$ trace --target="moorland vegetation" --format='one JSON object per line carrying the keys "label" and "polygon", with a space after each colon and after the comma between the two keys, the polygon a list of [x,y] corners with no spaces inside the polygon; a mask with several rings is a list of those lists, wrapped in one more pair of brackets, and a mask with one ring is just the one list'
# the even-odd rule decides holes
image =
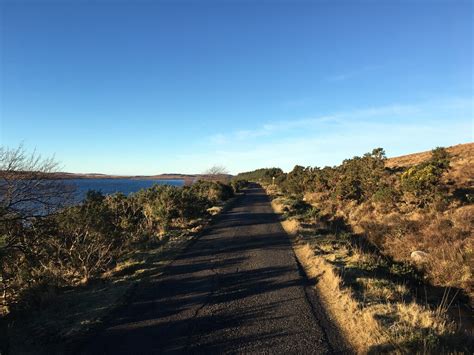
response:
{"label": "moorland vegetation", "polygon": [[327,308],[355,349],[361,352],[410,351],[462,351],[470,348],[465,336],[472,331],[471,319],[473,292],[472,272],[473,264],[474,196],[472,186],[474,145],[468,144],[450,148],[435,148],[431,152],[405,158],[386,159],[384,149],[378,148],[362,156],[344,160],[339,166],[321,168],[296,166],[288,174],[277,168],[261,169],[236,175],[235,179],[246,179],[261,183],[273,198],[272,205],[283,217],[283,225],[288,232],[295,235],[295,251],[310,277],[319,280],[316,286]]}
{"label": "moorland vegetation", "polygon": [[53,294],[57,295],[66,290],[82,287],[97,279],[104,281],[122,263],[131,263],[130,258],[141,251],[165,244],[170,238],[197,232],[209,221],[212,211],[211,207],[221,205],[235,194],[232,186],[216,179],[212,181],[198,181],[190,186],[179,187],[163,185],[157,185],[126,196],[120,193],[106,195],[91,190],[80,204],[71,204],[73,192],[59,180],[49,179],[58,166],[53,160],[29,153],[21,147],[17,149],[0,148],[0,276],[1,316],[15,319],[14,315],[45,309]]}

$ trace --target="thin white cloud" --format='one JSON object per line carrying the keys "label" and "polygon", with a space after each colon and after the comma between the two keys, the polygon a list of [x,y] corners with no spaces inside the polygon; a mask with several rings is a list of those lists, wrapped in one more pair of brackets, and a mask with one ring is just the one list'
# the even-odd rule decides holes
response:
{"label": "thin white cloud", "polygon": [[214,144],[218,144],[218,145],[227,143],[228,141],[225,135],[218,133],[219,134],[212,135],[210,138],[210,142]]}
{"label": "thin white cloud", "polygon": [[372,107],[341,112],[309,118],[304,118],[289,120],[283,120],[272,122],[268,122],[252,130],[240,130],[228,134],[220,133],[213,135],[209,137],[209,142],[216,145],[222,145],[237,141],[240,142],[266,136],[270,136],[275,133],[298,129],[313,129],[318,127],[318,125],[330,123],[341,124],[347,120],[362,119],[368,119],[376,117],[389,116],[395,117],[398,116],[405,116],[421,112],[421,107],[414,105],[388,105],[379,107]]}
{"label": "thin white cloud", "polygon": [[356,77],[361,76],[366,73],[376,69],[378,69],[382,67],[381,65],[372,65],[368,66],[365,66],[359,69],[354,70],[329,76],[326,79],[326,81],[333,82],[343,81]]}
{"label": "thin white cloud", "polygon": [[342,81],[347,79],[355,75],[354,73],[345,73],[347,74],[342,74],[331,76],[326,79],[329,81]]}
{"label": "thin white cloud", "polygon": [[314,136],[296,137],[266,142],[256,142],[243,146],[235,145],[222,148],[215,151],[181,155],[175,163],[196,162],[196,171],[202,171],[210,162],[224,165],[233,173],[265,167],[278,166],[287,171],[291,170],[296,164],[306,166],[331,166],[339,164],[345,159],[368,152],[377,147],[383,147],[389,156],[393,156],[431,149],[437,146],[443,146],[469,142],[473,139],[469,135],[470,125],[469,121],[453,122],[446,121],[433,125],[426,123],[412,123],[408,124],[397,122],[382,123],[366,122],[348,122],[342,130],[318,137]]}
{"label": "thin white cloud", "polygon": [[318,116],[313,118],[282,121],[262,124],[253,130],[239,131],[225,135],[225,143],[214,147],[210,158],[208,152],[180,156],[181,161],[211,161],[225,166],[233,173],[262,167],[279,166],[286,170],[291,169],[295,164],[316,166],[332,165],[339,164],[343,159],[362,154],[376,147],[384,147],[390,156],[430,149],[434,147],[468,142],[472,140],[473,98],[461,99],[463,98],[406,105],[397,104],[359,109]]}

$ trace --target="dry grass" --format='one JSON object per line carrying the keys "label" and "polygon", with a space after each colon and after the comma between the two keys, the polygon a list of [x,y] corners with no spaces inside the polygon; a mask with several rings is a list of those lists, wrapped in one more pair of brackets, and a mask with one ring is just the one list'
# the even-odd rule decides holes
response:
{"label": "dry grass", "polygon": [[104,274],[101,279],[87,285],[60,291],[41,292],[41,305],[35,310],[22,315],[17,315],[18,320],[11,329],[9,333],[11,353],[35,353],[39,348],[46,352],[69,352],[69,346],[85,334],[101,325],[105,317],[118,307],[124,304],[136,285],[140,282],[153,277],[159,277],[165,267],[187,244],[192,239],[193,234],[172,236],[166,243],[150,248],[139,250],[129,255],[117,264],[116,268]]}
{"label": "dry grass", "polygon": [[276,195],[279,193],[279,189],[277,185],[269,184],[265,186],[264,185],[265,191],[266,189],[267,194],[271,196]]}
{"label": "dry grass", "polygon": [[346,219],[354,232],[364,235],[387,255],[397,260],[412,263],[411,253],[419,250],[428,254],[427,262],[419,266],[434,285],[446,287],[460,287],[474,300],[473,268],[474,264],[474,205],[469,205],[450,209],[442,213],[434,211],[414,211],[409,213],[393,212],[384,214],[370,207],[370,203],[365,203],[352,209],[349,205],[338,212]]}
{"label": "dry grass", "polygon": [[294,248],[297,258],[304,267],[307,274],[310,278],[314,278],[317,282],[315,287],[323,302],[324,306],[338,326],[343,332],[348,343],[358,352],[363,352],[377,344],[384,344],[386,339],[380,329],[379,325],[369,313],[363,311],[348,289],[343,288],[343,280],[336,272],[335,268],[321,257],[316,255],[309,244],[300,243],[296,243]]}
{"label": "dry grass", "polygon": [[[386,166],[391,167],[400,166],[407,167],[418,164],[429,159],[431,156],[431,151],[425,151],[406,155],[387,159]],[[473,157],[474,149],[474,143],[466,143],[464,144],[460,144],[446,148],[447,150],[455,160],[468,158]]]}
{"label": "dry grass", "polygon": [[[287,219],[281,222],[285,230],[291,235],[296,256],[305,269],[308,276],[316,281],[315,287],[325,307],[344,335],[348,343],[359,353],[374,353],[385,352],[404,353],[408,351],[432,351],[440,339],[452,336],[454,332],[454,324],[448,321],[445,313],[433,310],[426,306],[416,303],[410,295],[410,290],[405,284],[390,278],[380,277],[376,272],[386,261],[382,256],[368,252],[345,243],[340,243],[335,236],[318,235],[316,231],[320,226],[304,227],[295,219]],[[275,211],[280,213],[283,209],[283,199],[276,199],[271,203]]]}
{"label": "dry grass", "polygon": [[360,277],[356,279],[356,282],[360,284],[362,288],[362,293],[365,297],[365,301],[369,303],[376,302],[382,302],[386,301],[391,302],[403,301],[409,294],[409,290],[406,285],[402,284],[398,284],[387,280],[370,277]]}
{"label": "dry grass", "polygon": [[[385,255],[399,261],[413,264],[421,270],[433,285],[444,287],[454,287],[462,289],[474,301],[474,279],[473,275],[474,265],[474,205],[464,205],[453,204],[443,211],[438,211],[434,209],[405,209],[401,206],[393,206],[388,210],[380,209],[375,202],[367,201],[360,204],[350,201],[341,203],[330,199],[324,200],[317,199],[313,194],[306,194],[305,199],[331,219],[339,218],[343,220],[349,230],[355,234],[362,235],[381,251]],[[421,251],[428,254],[427,260],[422,264],[416,264],[410,255],[415,251]]]}

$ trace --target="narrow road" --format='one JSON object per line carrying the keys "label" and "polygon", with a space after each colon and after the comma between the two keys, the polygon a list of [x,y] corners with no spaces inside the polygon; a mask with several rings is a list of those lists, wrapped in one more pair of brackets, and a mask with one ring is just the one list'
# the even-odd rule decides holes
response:
{"label": "narrow road", "polygon": [[86,345],[83,354],[106,354],[129,353],[137,354],[170,353],[315,353],[319,354],[334,353],[337,348],[329,339],[338,338],[331,331],[314,295],[314,291],[300,272],[288,237],[283,230],[263,190],[256,185],[237,200],[233,208],[222,214],[211,228],[173,262],[169,265],[164,275],[140,288],[127,307],[120,311],[107,327]]}

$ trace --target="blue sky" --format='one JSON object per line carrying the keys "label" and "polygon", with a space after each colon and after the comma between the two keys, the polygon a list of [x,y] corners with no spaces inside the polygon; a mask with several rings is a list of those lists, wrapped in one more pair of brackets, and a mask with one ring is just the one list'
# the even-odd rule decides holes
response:
{"label": "blue sky", "polygon": [[391,156],[473,141],[473,6],[471,1],[148,1],[78,0],[44,1],[0,0],[0,68],[0,144],[14,148],[22,142],[28,150],[34,149],[46,156],[54,155],[65,171],[125,174],[151,174],[169,172],[198,173],[215,164],[226,166],[232,173],[263,167],[279,166],[288,171],[296,164],[318,166],[339,164],[342,159],[362,154],[380,145]]}

